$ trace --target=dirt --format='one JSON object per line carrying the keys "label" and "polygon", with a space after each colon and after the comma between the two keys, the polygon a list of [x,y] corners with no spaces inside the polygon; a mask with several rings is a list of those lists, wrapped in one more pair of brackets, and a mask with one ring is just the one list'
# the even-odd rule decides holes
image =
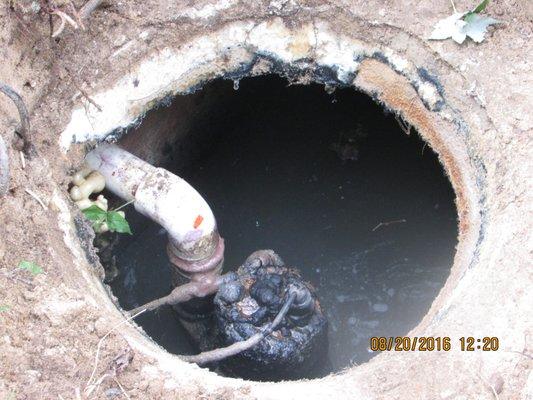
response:
{"label": "dirt", "polygon": [[[229,399],[234,398],[311,398],[327,391],[349,399],[359,393],[365,398],[487,398],[516,399],[532,397],[531,371],[531,270],[530,175],[532,117],[529,112],[532,102],[531,48],[533,7],[530,2],[493,1],[487,11],[506,23],[491,31],[483,44],[426,41],[434,22],[452,13],[448,2],[424,3],[413,1],[282,1],[243,3],[236,1],[157,1],[104,2],[86,22],[86,30],[74,31],[69,25],[58,39],[51,39],[48,17],[33,13],[30,1],[14,1],[14,11],[5,3],[0,6],[0,29],[2,62],[0,80],[21,93],[31,114],[31,140],[37,152],[22,163],[19,153],[10,146],[11,183],[8,196],[0,200],[0,306],[4,306],[0,312],[0,399],[110,398],[114,394],[127,398]],[[142,334],[127,340],[124,320],[106,297],[107,287],[86,286],[88,280],[100,281],[103,277],[84,222],[76,223],[80,241],[73,244],[65,225],[77,231],[70,217],[81,215],[66,198],[69,177],[82,158],[83,146],[72,147],[66,155],[58,147],[58,139],[80,99],[104,88],[133,69],[137,61],[168,46],[178,48],[194,36],[213,31],[231,22],[248,19],[259,21],[280,16],[289,28],[315,19],[333,22],[337,32],[375,40],[382,33],[385,43],[415,61],[423,51],[434,55],[441,77],[450,97],[460,105],[464,118],[471,122],[483,117],[465,106],[471,100],[491,122],[473,140],[478,155],[484,157],[487,179],[485,211],[489,219],[476,260],[487,267],[454,272],[441,296],[449,296],[458,287],[463,306],[439,314],[434,304],[436,320],[448,323],[450,331],[442,325],[425,323],[432,335],[501,335],[502,349],[494,354],[468,353],[421,353],[384,354],[368,364],[322,381],[287,384],[276,387],[237,380],[224,380],[195,367],[174,364],[154,346],[140,345]],[[0,99],[0,121],[3,138],[12,145],[18,118],[15,107],[3,95]],[[21,260],[36,262],[45,272],[36,276],[17,268]],[[117,370],[115,358],[126,352],[133,354]],[[202,18],[209,4],[217,5],[209,18]],[[43,200],[46,210],[27,192],[28,188]],[[172,374],[173,368],[184,373],[181,381]],[[469,1],[459,6],[469,10],[476,2]],[[128,42],[146,31],[145,39]],[[460,286],[459,281],[470,283],[470,290]]]}

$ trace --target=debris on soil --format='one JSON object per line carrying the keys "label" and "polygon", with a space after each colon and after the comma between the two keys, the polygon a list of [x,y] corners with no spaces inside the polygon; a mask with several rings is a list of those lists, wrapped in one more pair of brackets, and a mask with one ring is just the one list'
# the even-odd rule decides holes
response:
{"label": "debris on soil", "polygon": [[41,198],[41,197],[31,190],[27,188],[26,187],[25,192],[38,202],[41,207],[46,211],[48,208],[47,206]]}
{"label": "debris on soil", "polygon": [[[99,6],[102,0],[90,0],[78,11],[71,2],[62,7],[56,6],[52,1],[47,0],[40,2],[40,10],[50,16],[50,25],[52,30],[51,35],[52,39],[58,37],[64,30],[67,24],[76,30],[80,29],[84,30],[85,28],[83,20],[88,18],[91,13]],[[60,21],[59,26],[55,29],[53,29],[53,25],[52,16],[57,16]]]}
{"label": "debris on soil", "polygon": [[491,17],[478,15],[487,7],[489,0],[484,0],[474,9],[467,12],[457,12],[453,3],[454,14],[437,22],[429,39],[432,40],[444,40],[450,38],[461,45],[468,36],[475,42],[479,43],[483,41],[488,26],[501,23],[501,22]]}

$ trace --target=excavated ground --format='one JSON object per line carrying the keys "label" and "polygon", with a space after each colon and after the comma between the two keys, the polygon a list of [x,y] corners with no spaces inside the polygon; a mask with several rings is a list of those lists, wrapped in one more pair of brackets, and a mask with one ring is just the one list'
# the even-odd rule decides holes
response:
{"label": "excavated ground", "polygon": [[[426,41],[435,22],[451,13],[449,2],[421,3],[414,1],[259,1],[252,4],[231,0],[189,1],[106,2],[88,19],[86,31],[74,31],[68,26],[58,40],[49,39],[49,19],[32,13],[32,1],[13,1],[13,12],[5,2],[0,8],[1,60],[0,81],[9,84],[23,96],[31,115],[31,141],[37,151],[22,164],[19,154],[10,146],[11,183],[8,195],[1,200],[0,217],[0,399],[110,398],[114,395],[133,398],[227,399],[240,398],[348,398],[517,399],[533,397],[531,322],[531,188],[532,77],[531,72],[533,6],[531,2],[491,1],[488,12],[506,23],[490,33],[483,44]],[[380,42],[437,74],[449,102],[470,126],[471,163],[480,163],[484,172],[477,183],[483,187],[482,210],[483,227],[470,268],[454,271],[423,323],[411,333],[438,336],[499,336],[501,348],[496,352],[417,352],[380,354],[368,363],[320,380],[271,384],[224,378],[163,354],[140,335],[126,335],[129,329],[102,289],[86,284],[102,277],[102,269],[91,245],[92,233],[65,195],[70,175],[83,156],[83,146],[72,147],[66,154],[59,147],[59,136],[68,124],[73,107],[79,107],[84,97],[112,85],[118,78],[134,71],[137,62],[167,47],[178,49],[191,39],[242,20],[263,21],[277,17],[290,29],[309,22],[326,21],[337,34]],[[3,138],[11,145],[18,117],[15,107],[4,96],[0,97],[0,120]],[[45,273],[34,276],[24,271],[14,271],[21,260],[37,262]],[[457,4],[460,9],[472,9],[474,1]],[[28,189],[43,199],[44,208],[28,193]],[[469,220],[461,219],[461,231],[468,230]],[[73,230],[83,245],[71,241]],[[462,195],[468,197],[471,188],[466,187]],[[443,306],[453,304],[440,313]]]}

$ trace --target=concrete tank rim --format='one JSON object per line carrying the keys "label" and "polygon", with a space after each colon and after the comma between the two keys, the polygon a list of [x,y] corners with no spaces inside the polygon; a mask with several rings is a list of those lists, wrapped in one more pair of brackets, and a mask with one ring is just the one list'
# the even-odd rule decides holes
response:
{"label": "concrete tank rim", "polygon": [[[257,25],[244,22],[234,23],[208,35],[193,39],[191,46],[183,45],[182,50],[196,46],[198,51],[218,51],[212,59],[184,71],[182,75],[174,80],[171,88],[162,86],[141,102],[132,102],[114,128],[130,126],[161,99],[170,94],[174,95],[198,89],[202,83],[221,75],[235,78],[256,75],[274,71],[279,73],[288,67],[303,70],[322,65],[337,74],[338,84],[352,85],[354,89],[363,91],[393,110],[401,112],[403,117],[419,130],[422,136],[439,154],[458,196],[458,214],[461,221],[458,247],[451,275],[435,301],[429,313],[412,333],[424,332],[438,327],[443,314],[453,305],[453,288],[475,262],[476,253],[482,238],[483,218],[483,182],[479,177],[482,166],[477,166],[468,148],[468,127],[454,105],[446,103],[446,90],[433,82],[422,79],[415,64],[380,44],[369,44],[336,35],[324,21],[299,28],[288,28],[277,17]],[[190,371],[195,377],[215,386],[222,385],[238,386],[244,381],[234,378],[225,378],[181,361],[177,356],[170,355],[132,326],[125,324],[120,333],[133,347],[158,361],[160,369],[176,378],[176,371]],[[108,139],[115,130],[102,129],[93,136],[84,133],[85,121],[77,122],[76,118],[82,118],[80,111],[87,112],[83,107],[74,110],[70,123],[61,136],[61,146],[66,153],[69,147],[65,138],[79,135],[84,141]],[[85,278],[93,293],[99,292],[97,302],[105,306],[106,311],[118,311],[94,277],[85,273]],[[171,62],[187,56],[174,49],[166,49],[161,53],[146,61],[152,69],[159,62]],[[309,45],[308,35],[315,31],[318,24],[326,35],[323,47]],[[367,369],[384,362],[389,362],[396,355],[383,353],[367,363],[349,370]],[[121,105],[120,98],[128,95],[124,84],[132,77],[123,77],[116,84],[113,103]],[[362,55],[335,65],[333,53],[344,53],[351,45],[354,54]],[[259,39],[251,46],[246,42],[252,32],[260,29],[267,39],[264,43]],[[349,373],[345,372],[312,381],[315,382],[338,381]],[[108,95],[105,91],[92,96],[96,102],[105,104]],[[301,384],[309,384],[310,380],[283,383],[290,387]],[[262,387],[272,385],[268,383],[245,382]],[[452,128],[455,132],[453,138],[443,134]],[[230,52],[223,44],[226,39],[232,44]],[[98,112],[92,110],[97,122],[91,121],[98,126]],[[277,52],[271,46],[279,40]],[[79,246],[67,239],[69,246]],[[315,56],[320,49],[324,51],[319,57]],[[250,66],[246,60],[257,62]],[[388,79],[379,81],[384,75]],[[391,87],[399,92],[391,92]],[[332,53],[327,52],[333,47]],[[266,47],[258,48],[262,44]]]}

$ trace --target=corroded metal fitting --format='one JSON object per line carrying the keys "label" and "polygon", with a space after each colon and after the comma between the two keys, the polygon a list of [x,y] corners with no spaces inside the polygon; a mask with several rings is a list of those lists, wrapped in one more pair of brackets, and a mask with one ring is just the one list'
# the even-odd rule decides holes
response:
{"label": "corroded metal fitting", "polygon": [[224,252],[225,248],[224,239],[217,234],[216,245],[212,253],[208,256],[198,260],[191,260],[185,259],[181,252],[179,252],[173,244],[169,240],[167,247],[167,253],[170,261],[177,269],[180,274],[190,279],[194,279],[198,276],[203,276],[213,274],[220,274],[222,267],[224,256]]}

